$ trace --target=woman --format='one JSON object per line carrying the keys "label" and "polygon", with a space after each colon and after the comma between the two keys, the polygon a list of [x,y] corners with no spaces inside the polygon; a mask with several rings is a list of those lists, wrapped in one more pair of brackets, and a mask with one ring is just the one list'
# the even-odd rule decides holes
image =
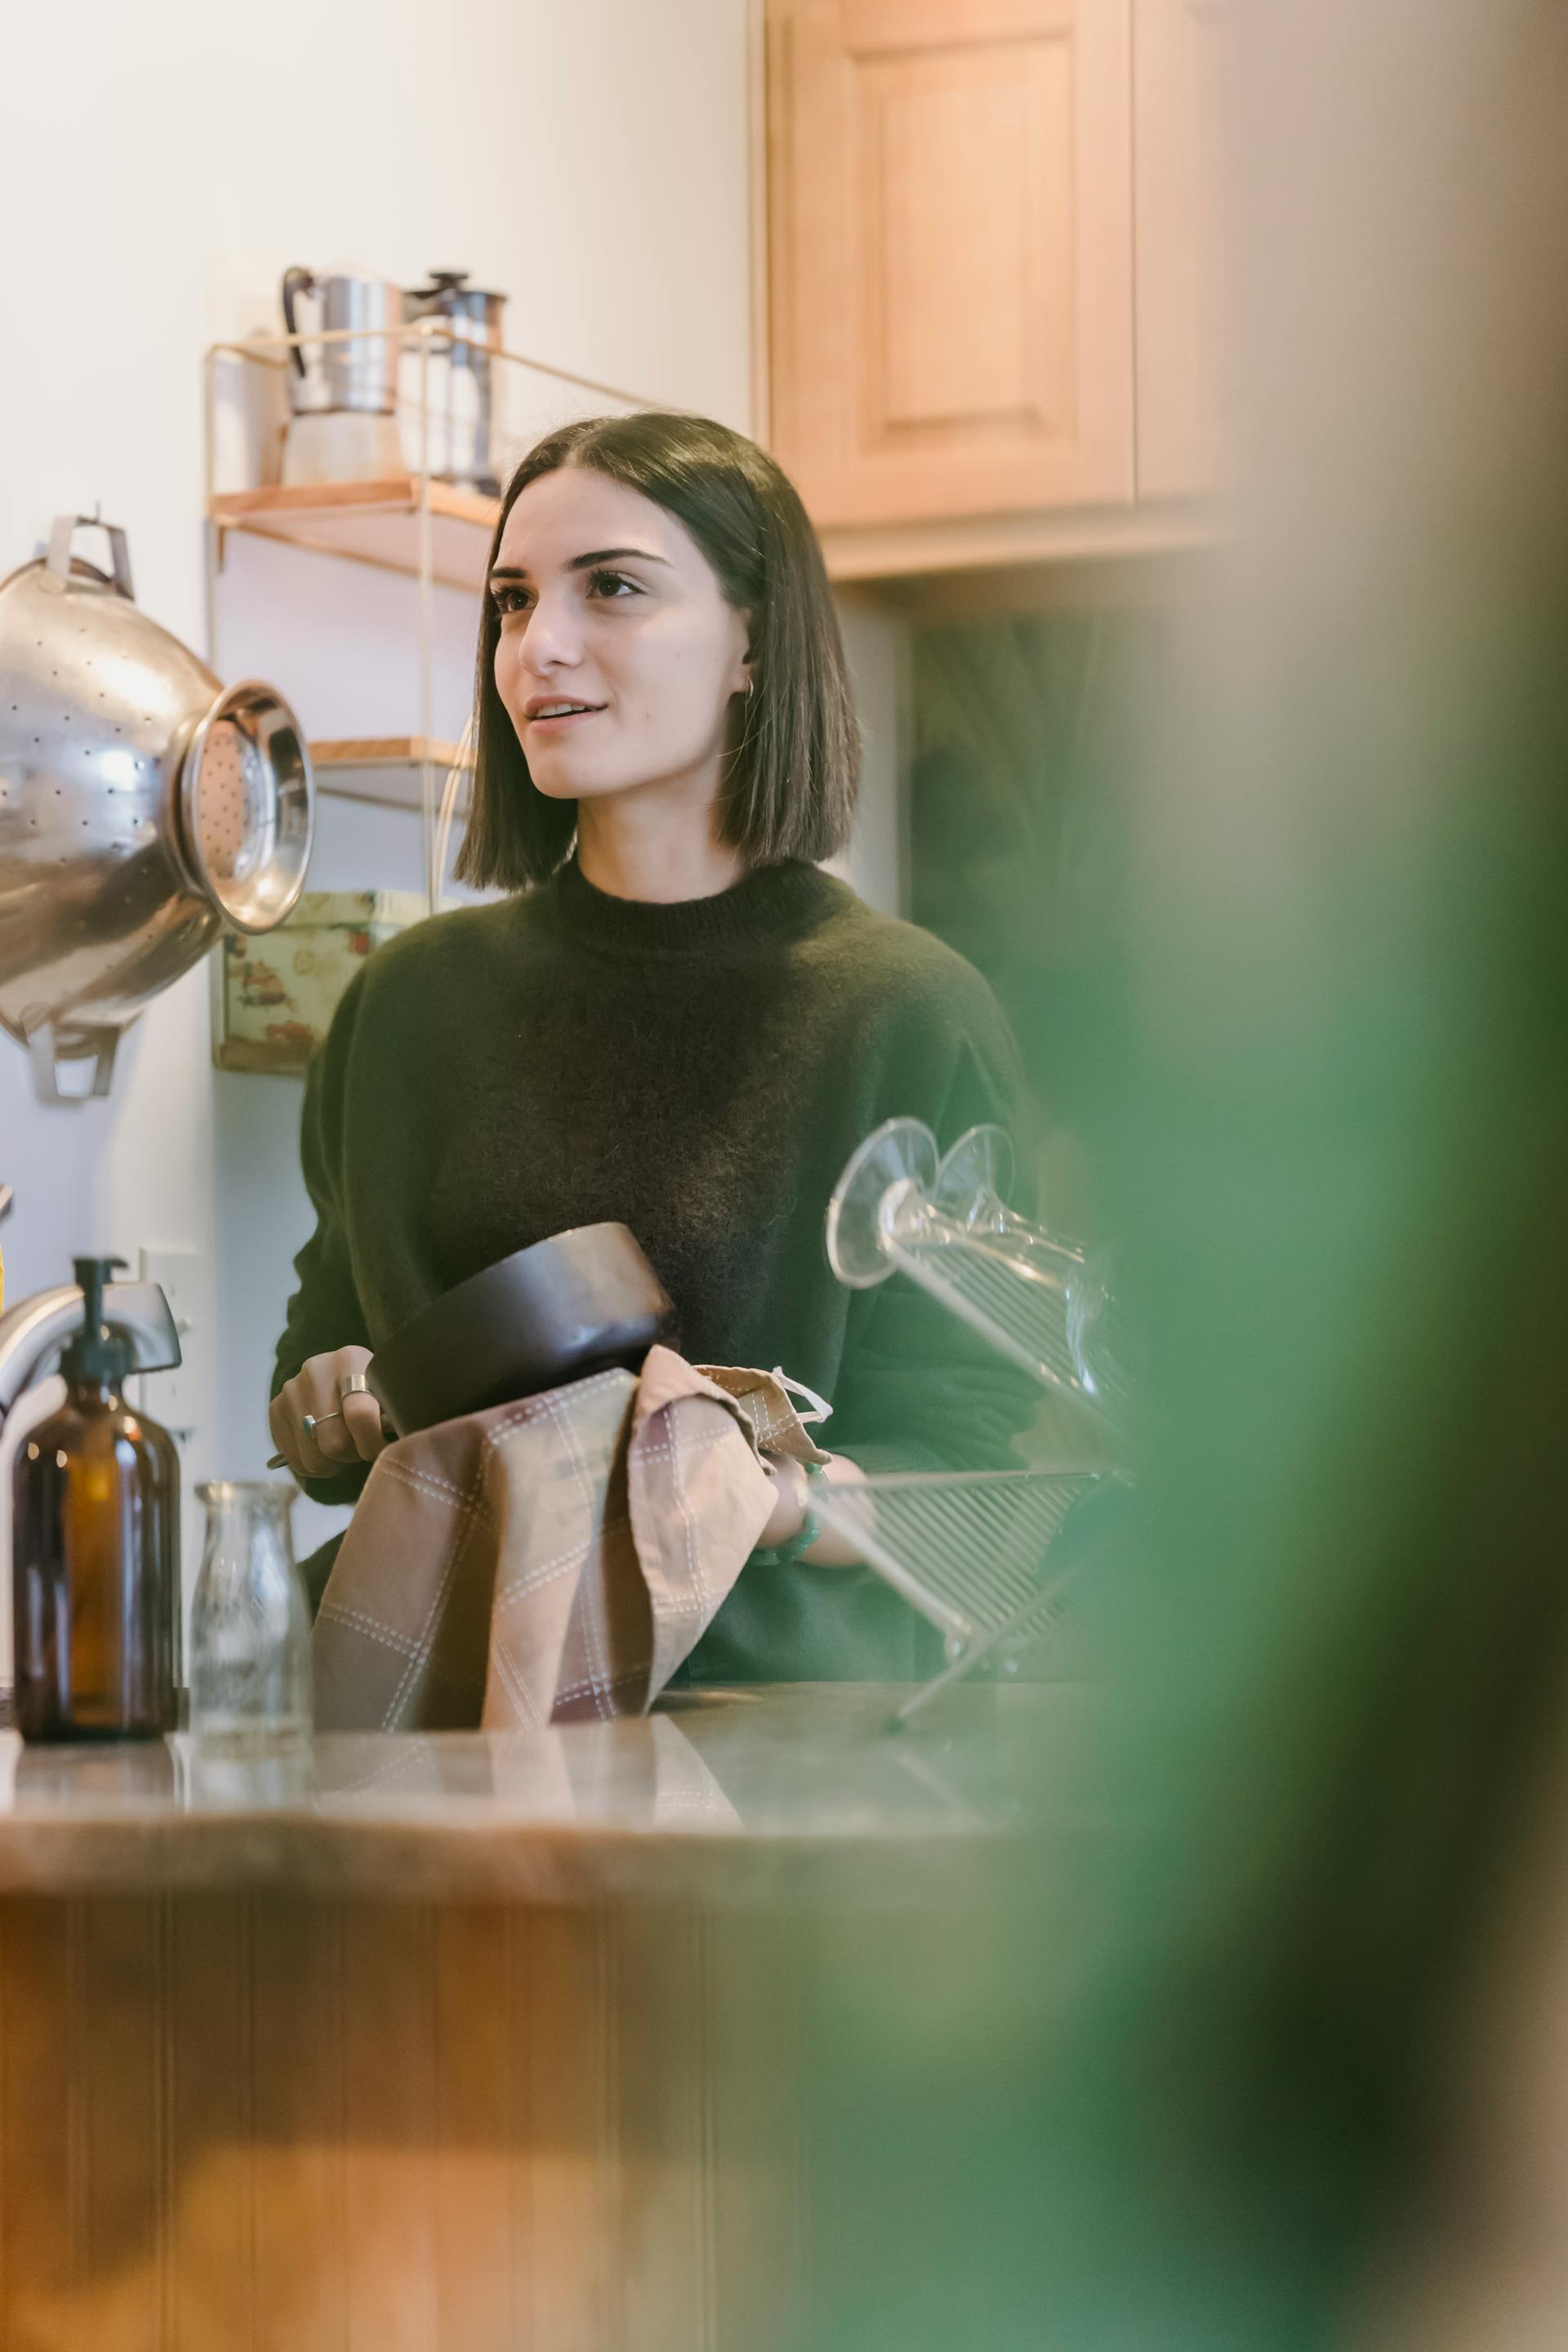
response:
{"label": "woman", "polygon": [[[477,772],[458,876],[512,895],[426,922],[378,952],[347,991],[306,1086],[301,1159],[320,1222],[303,1250],[275,1370],[271,1429],[310,1496],[352,1501],[383,1442],[375,1401],[345,1384],[392,1331],[436,1296],[507,1254],[570,1226],[616,1219],[632,1228],[677,1305],[689,1360],[781,1368],[832,1401],[830,1481],[855,1481],[871,1470],[1005,1463],[1031,1403],[1027,1386],[903,1281],[854,1295],[837,1286],[825,1259],[824,1216],[836,1177],[862,1137],[895,1113],[924,1118],[945,1144],[977,1119],[1016,1123],[1021,1092],[1015,1053],[994,1002],[975,971],[924,932],[875,914],[816,863],[844,845],[855,809],[859,752],[836,614],[816,538],[795,492],[766,454],[724,426],[690,416],[645,414],[574,424],[542,441],[511,478],[493,545],[478,660]],[[786,1563],[752,1562],[691,1659],[691,1675],[717,1680],[916,1675],[930,1659],[929,1628],[826,1533]],[[808,1502],[804,1473],[784,1465],[764,1547],[798,1546]]]}

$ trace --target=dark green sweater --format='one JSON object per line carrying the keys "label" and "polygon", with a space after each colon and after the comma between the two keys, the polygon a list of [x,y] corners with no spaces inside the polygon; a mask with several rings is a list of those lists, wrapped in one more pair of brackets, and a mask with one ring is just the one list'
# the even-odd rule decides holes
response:
{"label": "dark green sweater", "polygon": [[[821,1442],[871,1469],[1004,1466],[1035,1402],[1029,1385],[900,1276],[864,1293],[840,1287],[826,1261],[824,1219],[835,1180],[862,1138],[896,1113],[924,1118],[944,1148],[976,1120],[1017,1127],[1023,1093],[1016,1054],[996,1003],[974,970],[924,931],[877,915],[831,875],[792,862],[757,871],[718,897],[675,906],[610,898],[569,866],[543,889],[427,920],[378,951],[348,989],[306,1082],[301,1160],[319,1224],[295,1262],[299,1281],[278,1351],[273,1393],[312,1355],[353,1344],[374,1349],[431,1298],[507,1254],[573,1225],[618,1219],[632,1228],[677,1305],[689,1360],[782,1368],[833,1402]],[[932,1663],[930,1629],[871,1573],[757,1563],[744,1574],[690,1662],[694,1679],[912,1676]],[[367,1475],[362,1467],[307,1490],[327,1504],[353,1500]]]}

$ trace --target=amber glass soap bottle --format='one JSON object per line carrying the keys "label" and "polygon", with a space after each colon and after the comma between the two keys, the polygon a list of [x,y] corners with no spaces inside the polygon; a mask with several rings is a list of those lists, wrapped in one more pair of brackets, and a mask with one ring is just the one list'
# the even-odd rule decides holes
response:
{"label": "amber glass soap bottle", "polygon": [[66,1349],[59,1367],[68,1391],[64,1404],[21,1442],[13,1465],[14,1719],[26,1740],[59,1741],[157,1737],[175,1727],[178,1610],[179,1457],[167,1432],[127,1405],[121,1391],[132,1362],[130,1342],[103,1322],[102,1290],[121,1260],[83,1258],[73,1263],[86,1307],[83,1328]]}

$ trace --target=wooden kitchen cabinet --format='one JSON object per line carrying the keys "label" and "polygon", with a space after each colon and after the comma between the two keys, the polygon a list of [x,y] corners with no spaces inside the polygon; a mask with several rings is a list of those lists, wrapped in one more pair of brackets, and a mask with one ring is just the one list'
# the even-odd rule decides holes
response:
{"label": "wooden kitchen cabinet", "polygon": [[1221,76],[1224,67],[1224,0],[1134,0],[1134,153],[1135,197],[1137,488],[1142,500],[1198,496],[1217,490],[1223,481],[1219,298]]}
{"label": "wooden kitchen cabinet", "polygon": [[840,576],[984,560],[993,532],[1016,556],[1064,513],[1127,505],[1135,492],[1131,0],[768,0],[771,445],[801,489]]}
{"label": "wooden kitchen cabinet", "polygon": [[1016,576],[1069,559],[1179,552],[1208,535],[1222,472],[1216,287],[1219,101],[1225,0],[767,0],[769,394],[771,445],[801,489],[838,579]]}

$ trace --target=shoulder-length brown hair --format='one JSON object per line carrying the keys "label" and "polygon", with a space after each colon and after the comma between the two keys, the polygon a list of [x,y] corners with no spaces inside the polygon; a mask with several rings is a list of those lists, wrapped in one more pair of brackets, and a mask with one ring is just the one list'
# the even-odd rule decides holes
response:
{"label": "shoulder-length brown hair", "polygon": [[[749,439],[716,422],[688,415],[647,412],[575,422],[547,436],[523,460],[507,486],[487,568],[493,567],[510,508],[528,483],[567,466],[589,467],[655,501],[682,522],[710,562],[731,605],[749,614],[752,691],[746,699],[744,729],[730,759],[719,809],[721,836],[753,868],[791,858],[818,861],[844,846],[858,791],[860,748],[838,623],[818,541],[797,493],[775,462]],[[570,853],[576,828],[576,804],[539,793],[493,677],[500,614],[487,593],[479,634],[476,692],[476,764],[469,814],[456,873],[473,887],[517,889],[548,879]]]}

